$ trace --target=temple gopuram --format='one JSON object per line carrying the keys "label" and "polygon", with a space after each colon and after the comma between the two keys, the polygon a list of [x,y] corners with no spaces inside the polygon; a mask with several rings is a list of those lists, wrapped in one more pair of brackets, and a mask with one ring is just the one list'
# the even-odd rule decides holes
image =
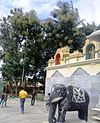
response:
{"label": "temple gopuram", "polygon": [[45,92],[45,97],[51,91],[51,87],[55,84],[65,84],[66,86],[70,84],[78,86],[83,88],[89,92],[91,99],[91,106],[94,107],[98,104],[98,101],[100,97],[100,30],[97,31],[92,33],[91,35],[87,36],[87,39],[83,48],[83,53],[78,52],[80,51],[75,51],[72,53],[69,52],[69,47],[63,47],[57,50],[54,56],[54,58],[51,58],[48,62],[48,66],[46,69],[46,75]]}

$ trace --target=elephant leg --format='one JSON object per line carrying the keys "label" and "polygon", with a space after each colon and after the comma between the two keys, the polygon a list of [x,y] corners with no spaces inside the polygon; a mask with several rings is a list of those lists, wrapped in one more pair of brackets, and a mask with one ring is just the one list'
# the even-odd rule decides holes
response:
{"label": "elephant leg", "polygon": [[82,120],[86,121],[87,123],[88,119],[88,108],[83,109],[82,107],[82,109],[78,111],[78,117]]}
{"label": "elephant leg", "polygon": [[60,123],[64,123],[65,121],[66,110],[64,110],[66,109],[62,110],[60,115],[59,120]]}
{"label": "elephant leg", "polygon": [[62,110],[62,108],[59,102],[58,105],[58,115],[57,122],[59,122],[60,115]]}
{"label": "elephant leg", "polygon": [[61,107],[60,115],[59,119],[60,123],[64,123],[65,121],[65,117],[66,113],[68,110],[68,100],[66,99],[62,102],[63,106],[64,107]]}
{"label": "elephant leg", "polygon": [[50,104],[49,114],[49,118],[48,119],[49,123],[56,123],[56,119],[55,116],[57,104],[55,103],[51,103],[53,104]]}

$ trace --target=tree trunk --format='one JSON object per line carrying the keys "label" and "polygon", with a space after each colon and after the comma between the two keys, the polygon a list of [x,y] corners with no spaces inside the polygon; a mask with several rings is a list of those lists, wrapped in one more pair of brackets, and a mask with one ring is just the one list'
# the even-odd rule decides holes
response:
{"label": "tree trunk", "polygon": [[22,76],[22,84],[21,84],[24,89],[25,87],[25,69],[23,67]]}
{"label": "tree trunk", "polygon": [[13,90],[12,83],[10,81],[9,85],[10,87],[9,88],[9,92],[12,96],[13,95],[13,91],[12,88]]}
{"label": "tree trunk", "polygon": [[25,71],[23,67],[22,76],[22,83],[21,83],[23,87],[24,79],[24,72],[25,74],[24,70]]}
{"label": "tree trunk", "polygon": [[35,90],[37,90],[36,85],[36,75],[34,75],[33,82],[34,82],[34,86]]}
{"label": "tree trunk", "polygon": [[16,87],[15,94],[17,98],[18,95],[18,83],[16,81]]}

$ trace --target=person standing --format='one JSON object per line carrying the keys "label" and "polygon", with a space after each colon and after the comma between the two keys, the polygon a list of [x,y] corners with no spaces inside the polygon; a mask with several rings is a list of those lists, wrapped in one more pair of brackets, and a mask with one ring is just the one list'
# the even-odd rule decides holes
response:
{"label": "person standing", "polygon": [[8,86],[4,87],[4,88],[1,95],[1,99],[0,103],[2,106],[3,108],[4,103],[6,108],[7,106],[7,100],[9,91],[8,90]]}
{"label": "person standing", "polygon": [[7,106],[7,102],[8,94],[5,92],[3,92],[2,97],[2,99],[0,103],[2,106],[3,107],[4,103],[6,108]]}
{"label": "person standing", "polygon": [[1,98],[0,102],[1,106],[4,99],[5,95],[4,94],[4,90],[1,94]]}
{"label": "person standing", "polygon": [[24,114],[24,106],[25,100],[28,96],[28,93],[23,89],[25,88],[21,87],[21,91],[19,93],[20,103],[21,113]]}
{"label": "person standing", "polygon": [[31,99],[31,105],[34,105],[35,101],[36,92],[35,89],[33,89]]}

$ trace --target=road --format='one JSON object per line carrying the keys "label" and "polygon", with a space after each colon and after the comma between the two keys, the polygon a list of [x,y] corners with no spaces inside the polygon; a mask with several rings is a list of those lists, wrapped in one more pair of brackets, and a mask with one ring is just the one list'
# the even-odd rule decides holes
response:
{"label": "road", "polygon": [[[49,123],[47,122],[48,120],[48,111],[46,109],[44,100],[42,103],[42,101],[40,102],[41,101],[36,101],[35,105],[33,106],[30,105],[30,99],[26,99],[25,106],[25,113],[23,114],[21,114],[20,109],[19,103],[19,99],[18,98],[14,98],[12,99],[8,99],[7,107],[3,107],[3,109],[0,105],[0,123]],[[78,119],[77,114],[77,112],[68,112],[66,116],[66,122],[64,123],[80,123],[82,122]],[[87,123],[92,123],[91,119],[89,117],[89,122]]]}

